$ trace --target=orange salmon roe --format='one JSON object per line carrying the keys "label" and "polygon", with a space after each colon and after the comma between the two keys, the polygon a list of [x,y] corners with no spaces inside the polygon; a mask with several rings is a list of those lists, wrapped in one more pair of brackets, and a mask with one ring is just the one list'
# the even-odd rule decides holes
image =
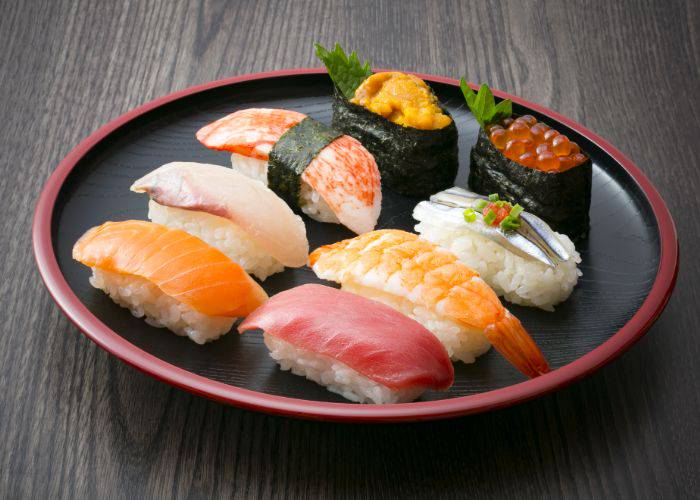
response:
{"label": "orange salmon roe", "polygon": [[515,118],[507,118],[496,124],[489,125],[486,129],[489,138],[495,147],[508,158],[526,167],[537,169],[546,172],[562,172],[584,163],[589,158],[582,153],[578,144],[569,140],[569,138],[541,122],[531,115],[525,115]]}

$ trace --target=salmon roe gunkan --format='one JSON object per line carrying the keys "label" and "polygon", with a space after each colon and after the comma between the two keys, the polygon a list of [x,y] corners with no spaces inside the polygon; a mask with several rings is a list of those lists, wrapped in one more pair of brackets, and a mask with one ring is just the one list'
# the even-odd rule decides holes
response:
{"label": "salmon roe gunkan", "polygon": [[524,166],[546,172],[562,172],[582,164],[588,159],[586,155],[582,154],[579,146],[564,135],[544,124],[531,115],[525,115],[515,118],[507,118],[495,124],[488,125],[485,130],[492,144],[508,158]]}

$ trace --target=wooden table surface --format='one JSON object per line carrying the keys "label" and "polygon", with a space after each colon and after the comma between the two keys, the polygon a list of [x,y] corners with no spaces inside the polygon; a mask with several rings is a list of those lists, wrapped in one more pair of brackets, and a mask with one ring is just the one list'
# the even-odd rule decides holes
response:
{"label": "wooden table surface", "polygon": [[[689,497],[698,495],[700,463],[700,389],[698,317],[700,267],[697,251],[700,228],[700,98],[700,2],[692,2],[461,2],[298,2],[283,0],[268,2],[95,2],[88,0],[0,3],[0,230],[0,301],[0,497],[71,498],[140,497],[455,497]],[[316,40],[328,45],[337,40],[369,57],[376,65],[483,81],[563,113],[610,140],[639,165],[666,198],[680,234],[682,262],[676,290],[664,314],[648,334],[622,357],[594,375],[552,395],[505,410],[442,422],[402,425],[342,425],[278,418],[227,407],[172,389],[119,362],[81,335],[56,308],[35,270],[30,238],[33,205],[45,180],[66,152],[101,125],[143,102],[189,86],[229,76],[283,68],[318,66],[310,44]]]}

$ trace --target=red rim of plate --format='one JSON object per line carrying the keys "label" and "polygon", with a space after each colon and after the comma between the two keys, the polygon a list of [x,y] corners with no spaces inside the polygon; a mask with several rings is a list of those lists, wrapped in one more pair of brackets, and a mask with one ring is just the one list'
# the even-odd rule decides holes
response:
{"label": "red rim of plate", "polygon": [[[308,68],[259,73],[224,79],[188,88],[146,103],[106,124],[84,140],[63,159],[48,180],[37,202],[33,223],[33,247],[40,274],[54,300],[71,321],[89,338],[99,346],[126,363],[155,378],[195,394],[242,408],[289,416],[338,421],[367,422],[417,421],[465,415],[501,408],[532,399],[565,386],[600,368],[624,352],[647,331],[663,310],[671,295],[678,271],[678,240],[673,220],[661,196],[643,173],[627,157],[606,141],[580,125],[546,108],[500,91],[493,91],[496,96],[509,99],[566,125],[593,142],[623,166],[645,193],[656,217],[660,235],[660,258],[657,276],[647,297],[640,308],[622,328],[604,343],[578,359],[545,375],[513,385],[483,393],[443,400],[386,405],[365,405],[312,401],[266,394],[236,387],[200,376],[166,362],[131,344],[96,318],[72,291],[59,268],[52,244],[51,225],[55,201],[66,178],[84,155],[112,132],[136,118],[156,108],[186,96],[214,88],[252,80],[306,74],[326,73],[325,69]],[[425,80],[458,86],[460,82],[450,78],[414,73]]]}

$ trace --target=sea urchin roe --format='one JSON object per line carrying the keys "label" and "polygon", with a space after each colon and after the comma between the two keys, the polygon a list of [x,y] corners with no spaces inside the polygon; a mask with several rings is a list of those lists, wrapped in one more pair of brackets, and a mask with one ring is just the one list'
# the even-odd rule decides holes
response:
{"label": "sea urchin roe", "polygon": [[399,72],[384,72],[371,75],[357,88],[351,102],[364,107],[373,112],[378,114],[399,125],[426,130],[434,130],[444,128],[452,122],[451,118],[442,111],[438,104],[437,98],[426,83],[416,76]]}
{"label": "sea urchin roe", "polygon": [[532,115],[524,115],[516,118],[507,118],[496,124],[490,125],[487,129],[487,133],[493,145],[508,158],[526,167],[532,168],[546,172],[562,172],[579,165],[583,163],[588,159],[586,155],[582,154],[579,146],[557,131],[538,121]]}

